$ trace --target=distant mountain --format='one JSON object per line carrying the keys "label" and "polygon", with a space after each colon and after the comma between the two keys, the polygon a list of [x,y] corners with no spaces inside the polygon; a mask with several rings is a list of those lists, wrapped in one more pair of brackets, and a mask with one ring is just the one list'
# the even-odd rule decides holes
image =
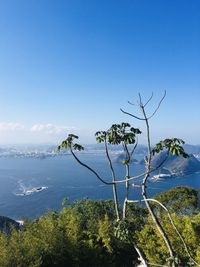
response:
{"label": "distant mountain", "polygon": [[[195,158],[191,153],[189,156],[189,158],[185,158],[171,155],[170,154],[164,164],[162,166],[161,170],[156,172],[164,173],[167,173],[173,175],[180,176],[185,175],[192,174],[196,172],[200,171],[200,161]],[[153,157],[152,162],[152,166],[153,168],[159,165],[165,159],[167,151],[163,151]]]}
{"label": "distant mountain", "polygon": [[[84,145],[85,149],[90,150],[96,150],[94,149],[101,150],[105,150],[105,146],[104,143],[99,143],[101,144],[97,143],[99,144],[92,144]],[[138,144],[135,150],[135,153],[138,154],[143,154],[147,152],[147,146],[140,144]],[[112,151],[122,151],[123,148],[122,145],[108,145],[109,150]],[[134,145],[129,145],[129,150],[133,149]]]}
{"label": "distant mountain", "polygon": [[[57,145],[33,145],[29,144],[31,145],[5,145],[0,146],[0,157],[7,157],[30,158],[38,158],[43,159],[47,157],[63,156],[68,155],[70,154],[68,150],[65,149],[58,153],[56,150]],[[79,152],[77,153],[86,154],[100,154],[104,153],[105,155],[105,147],[103,143],[99,144],[84,145],[85,149],[84,151]],[[184,147],[185,151],[189,154],[193,154],[195,157],[200,159],[200,145],[193,145],[185,144]],[[147,153],[147,146],[139,144],[136,148],[134,154],[136,157],[140,158],[146,155]],[[118,155],[122,153],[123,153],[123,149],[121,145],[108,145],[109,153],[114,155],[114,154]],[[133,149],[134,145],[130,145],[129,150]],[[140,162],[144,164],[144,161]]]}
{"label": "distant mountain", "polygon": [[[118,155],[114,160],[114,162],[119,163],[123,163],[123,161],[126,157],[125,153],[122,153]],[[130,163],[139,163],[138,160],[134,159],[131,159]]]}
{"label": "distant mountain", "polygon": [[56,150],[56,146],[52,145],[15,145],[11,146],[4,146],[0,147],[0,157],[5,157],[24,158],[38,158],[43,159],[47,157],[53,157],[57,155],[62,155],[69,154],[69,152],[67,151],[63,151],[58,154]]}
{"label": "distant mountain", "polygon": [[184,148],[187,153],[190,154],[200,155],[200,145],[194,145],[187,144],[183,145]]}
{"label": "distant mountain", "polygon": [[[9,145],[5,146],[1,146],[0,149],[0,157],[6,157],[27,158],[38,158],[43,159],[49,157],[61,156],[70,155],[70,152],[66,149],[64,149],[58,153],[56,149],[58,147],[55,145]],[[99,144],[84,145],[85,150],[77,153],[86,154],[105,154],[105,147],[103,143]],[[109,150],[110,154],[118,154],[123,152],[123,149],[121,145],[108,145]],[[141,154],[143,155],[147,150],[146,146],[142,145],[138,145],[134,153],[139,155]],[[129,147],[130,150],[133,149],[133,145]]]}

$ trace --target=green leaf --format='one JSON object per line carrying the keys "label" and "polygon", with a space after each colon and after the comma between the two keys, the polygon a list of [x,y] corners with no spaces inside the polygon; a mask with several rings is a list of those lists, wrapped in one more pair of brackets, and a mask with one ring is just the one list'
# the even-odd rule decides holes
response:
{"label": "green leaf", "polygon": [[76,143],[73,145],[74,150],[78,150],[79,151],[84,150],[84,147]]}
{"label": "green leaf", "polygon": [[155,154],[160,152],[165,149],[166,149],[173,155],[179,156],[183,156],[184,158],[188,157],[188,155],[184,150],[184,148],[180,145],[184,144],[184,141],[182,139],[174,138],[168,138],[164,140],[163,140],[156,144],[152,150],[152,154],[155,155]]}

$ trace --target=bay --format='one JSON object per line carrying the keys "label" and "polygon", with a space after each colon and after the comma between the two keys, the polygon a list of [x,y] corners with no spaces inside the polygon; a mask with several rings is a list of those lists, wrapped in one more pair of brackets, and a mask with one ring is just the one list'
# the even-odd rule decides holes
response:
{"label": "bay", "polygon": [[[91,173],[86,169],[79,165],[70,155],[59,156],[42,159],[34,158],[0,158],[0,215],[10,217],[14,219],[32,218],[36,218],[49,210],[60,210],[62,207],[62,200],[66,197],[70,203],[77,199],[87,198],[94,199],[112,199],[112,186],[108,186],[103,184]],[[150,180],[148,183],[148,195],[150,196],[167,190],[175,186],[190,186],[196,189],[200,188],[200,174],[196,173],[188,176],[164,179],[157,181]],[[82,160],[95,169],[107,181],[111,181],[111,176],[107,161],[105,159],[104,155],[100,154],[84,154],[80,156]],[[141,188],[130,188],[129,199],[141,199]],[[114,163],[118,180],[124,178],[125,172],[122,164]],[[131,165],[131,173],[134,175],[143,172],[143,165]],[[124,185],[120,184],[118,188],[120,202],[122,203],[124,196]],[[42,187],[46,188],[41,191],[34,190],[31,194],[24,194],[35,188],[40,188]],[[140,184],[141,178],[130,182],[136,184]]]}

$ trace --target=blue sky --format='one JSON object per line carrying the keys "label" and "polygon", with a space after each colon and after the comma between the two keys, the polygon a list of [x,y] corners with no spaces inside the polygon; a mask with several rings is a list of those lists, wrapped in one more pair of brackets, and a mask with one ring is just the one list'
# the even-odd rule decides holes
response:
{"label": "blue sky", "polygon": [[164,102],[157,115],[151,120],[152,136],[153,142],[164,137],[173,136],[181,137],[190,143],[200,143],[200,104],[200,2],[196,0],[191,1],[181,0],[132,0],[128,1],[106,0],[67,0],[63,1],[47,0],[0,0],[0,7],[0,143],[28,143],[59,142],[70,132],[75,132],[82,137],[81,142],[94,143],[92,135],[96,130],[108,128],[112,123],[124,121],[128,121],[144,129],[141,124],[120,113],[120,106],[137,114],[137,108],[128,105],[126,100],[137,101],[138,91],[147,99],[154,91],[154,97],[150,109],[154,107],[166,89],[167,95]]}

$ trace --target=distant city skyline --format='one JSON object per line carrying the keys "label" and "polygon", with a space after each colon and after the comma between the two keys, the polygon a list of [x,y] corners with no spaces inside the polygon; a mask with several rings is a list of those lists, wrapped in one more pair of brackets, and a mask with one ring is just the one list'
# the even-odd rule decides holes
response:
{"label": "distant city skyline", "polygon": [[[126,121],[144,130],[143,124],[121,113],[120,108],[139,114],[137,107],[129,105],[126,101],[137,102],[139,91],[146,100],[154,92],[154,97],[150,106],[149,113],[155,108],[166,89],[166,97],[155,117],[150,121],[153,143],[167,137],[177,136],[192,144],[200,144],[200,17],[199,13],[200,4],[198,0],[191,1],[187,0],[166,1],[154,0],[99,1],[91,0],[82,1],[78,0],[59,1],[49,0],[37,1],[15,0],[1,0],[0,5],[0,101],[1,108],[0,117],[0,144],[35,143],[50,143],[57,144],[71,132],[79,135],[82,143],[95,143],[94,132],[109,128],[111,124]],[[145,143],[145,134],[141,138],[141,143]]]}

